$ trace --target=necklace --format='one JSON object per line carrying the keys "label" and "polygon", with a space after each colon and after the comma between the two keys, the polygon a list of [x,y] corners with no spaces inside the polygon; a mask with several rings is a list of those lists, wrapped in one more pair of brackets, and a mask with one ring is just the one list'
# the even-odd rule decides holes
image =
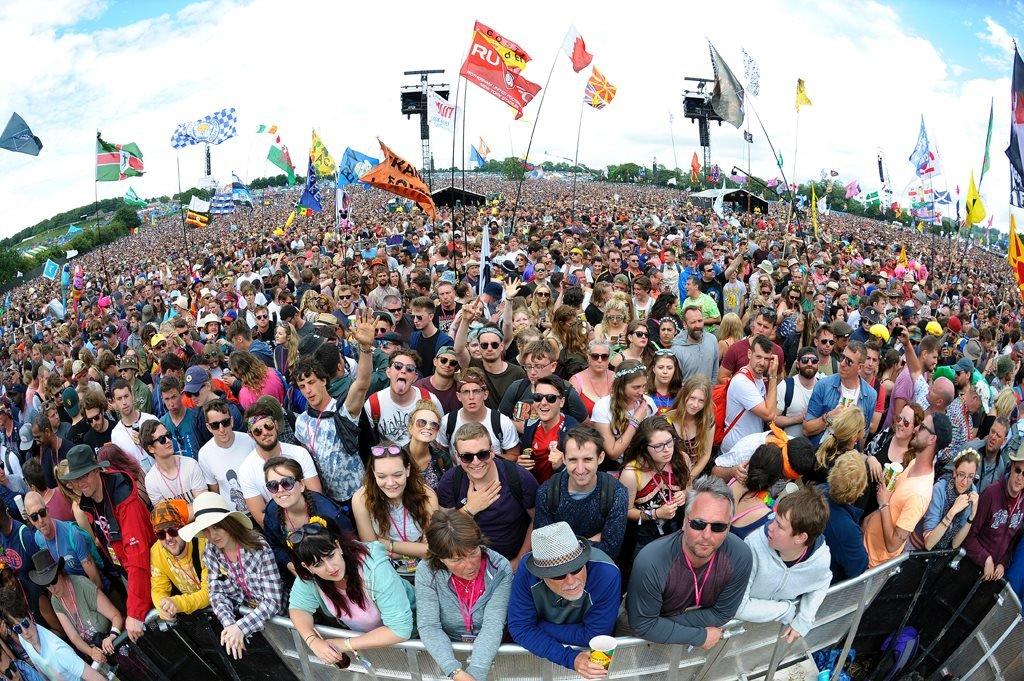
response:
{"label": "necklace", "polygon": [[[181,466],[180,461],[175,461],[176,465],[176,471],[173,478],[166,476],[158,464],[156,467],[160,475],[164,482],[165,486],[170,494],[170,498],[185,498],[184,486],[180,479],[181,473]],[[172,481],[178,483],[178,492],[176,495],[171,485]]]}
{"label": "necklace", "polygon": [[604,379],[604,384],[601,390],[599,391],[596,383],[588,371],[588,373],[586,377],[592,392],[599,398],[607,396],[610,392],[609,378],[607,372],[605,372]]}

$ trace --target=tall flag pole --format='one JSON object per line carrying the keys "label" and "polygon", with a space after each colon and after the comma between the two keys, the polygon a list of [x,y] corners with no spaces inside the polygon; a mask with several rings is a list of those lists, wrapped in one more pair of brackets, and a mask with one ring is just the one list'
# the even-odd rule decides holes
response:
{"label": "tall flag pole", "polygon": [[[811,106],[812,103],[806,92],[804,80],[798,78],[796,87],[795,104],[796,115],[795,122],[793,165],[793,180],[798,186],[797,169],[798,146],[799,136],[799,129],[800,111],[803,106]],[[817,227],[815,224],[815,236],[817,239]]]}
{"label": "tall flag pole", "polygon": [[979,192],[984,178],[985,174],[990,168],[991,164],[990,149],[993,131],[994,113],[994,96],[990,102],[990,111],[987,129],[987,133],[984,153],[980,176],[978,182]]}

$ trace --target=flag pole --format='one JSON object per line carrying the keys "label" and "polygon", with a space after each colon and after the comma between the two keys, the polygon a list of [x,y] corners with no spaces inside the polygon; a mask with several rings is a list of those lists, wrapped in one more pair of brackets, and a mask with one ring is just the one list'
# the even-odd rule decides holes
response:
{"label": "flag pole", "polygon": [[[465,110],[467,105],[468,91],[468,87],[463,92],[463,111],[464,115],[463,120],[461,158],[461,171],[462,187],[461,192],[462,214],[462,227],[465,257],[468,258],[468,231],[466,217],[466,194],[465,181],[466,177],[465,160],[465,137],[466,133],[465,120]],[[453,205],[453,231],[454,229],[454,203]],[[454,249],[454,232],[453,234],[453,251]],[[453,197],[454,195],[454,186],[453,188]]]}
{"label": "flag pole", "polygon": [[[676,152],[676,148],[674,136],[674,119],[673,114],[669,111],[670,135],[672,145],[674,165],[673,172],[677,172],[679,168],[678,163]],[[582,112],[581,115],[582,118]]]}
{"label": "flag pole", "polygon": [[[102,234],[99,227],[99,222],[98,215],[99,211],[98,194],[98,179],[94,168],[94,225],[96,232],[101,262],[108,294],[112,295],[113,291],[110,285],[109,275],[109,271],[105,261],[105,254],[102,239]],[[97,141],[100,137],[100,133],[97,128],[96,135]],[[94,158],[94,166],[96,161]]]}
{"label": "flag pole", "polygon": [[543,89],[542,94],[534,120],[526,151],[523,160],[524,165],[522,174],[517,185],[517,190],[515,200],[513,207],[510,227],[511,233],[515,233],[517,211],[521,195],[521,190],[523,182],[525,178],[525,165],[528,161],[530,151],[534,135],[546,95],[553,73],[555,67],[558,62],[559,54],[562,50],[562,44],[560,44],[553,59],[551,67]]}
{"label": "flag pole", "polygon": [[187,227],[185,217],[185,209],[182,203],[182,191],[180,175],[180,151],[176,151],[177,182],[179,199],[179,213],[181,220],[184,244],[190,260],[194,261],[188,239],[187,232]]}
{"label": "flag pole", "polygon": [[[456,158],[455,153],[457,140],[459,117],[459,108],[458,103],[461,84],[463,78],[461,75],[456,79],[455,110],[453,117],[452,142],[452,152],[450,174],[450,188],[451,196],[450,219],[452,234],[452,267],[457,273],[457,255],[455,247],[455,214],[454,216],[455,200],[455,168]],[[464,143],[465,135],[463,131],[463,156],[464,154]],[[460,165],[464,165],[465,161],[464,158],[460,160]],[[464,116],[462,122],[464,132],[465,126]]]}
{"label": "flag pole", "polygon": [[[580,112],[573,169],[572,192],[572,201],[571,218],[574,224],[575,222],[576,196],[576,190],[578,163],[578,155],[580,142],[583,114],[584,114],[585,100],[581,97],[580,108]],[[674,142],[673,147],[674,150]]]}

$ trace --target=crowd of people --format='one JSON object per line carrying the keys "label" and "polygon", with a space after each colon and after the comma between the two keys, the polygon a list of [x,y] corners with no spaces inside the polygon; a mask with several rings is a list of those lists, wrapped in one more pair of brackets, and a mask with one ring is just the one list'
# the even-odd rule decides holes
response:
{"label": "crowd of people", "polygon": [[[361,653],[417,637],[452,681],[484,681],[503,640],[592,680],[609,672],[589,654],[593,636],[630,634],[652,641],[713,649],[730,619],[781,623],[789,643],[807,634],[829,586],[910,552],[964,547],[981,580],[1005,580],[1023,589],[1024,353],[1017,290],[1001,257],[877,221],[838,214],[822,217],[819,241],[783,206],[722,216],[671,187],[527,181],[512,225],[514,183],[481,175],[470,180],[483,205],[440,207],[437,220],[390,207],[380,191],[357,189],[345,221],[328,209],[282,230],[295,196],[280,190],[202,230],[184,233],[175,215],[74,262],[82,268],[80,289],[41,279],[18,287],[2,320],[0,363],[0,667],[25,679],[101,678],[91,663],[131,663],[115,640],[143,638],[151,609],[163,620],[210,616],[227,654],[238,660],[265,643],[259,633],[273,615],[287,615],[309,651],[324,663],[345,666]],[[324,639],[317,623],[348,629],[352,636]],[[470,659],[456,657],[452,642],[473,642]],[[484,229],[492,252],[480,252]]]}

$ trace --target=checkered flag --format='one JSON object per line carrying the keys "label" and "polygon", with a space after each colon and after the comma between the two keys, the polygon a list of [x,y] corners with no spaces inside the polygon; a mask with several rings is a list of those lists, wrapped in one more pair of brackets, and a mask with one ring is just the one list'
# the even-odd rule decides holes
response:
{"label": "checkered flag", "polygon": [[196,144],[218,144],[237,135],[237,116],[236,109],[232,107],[214,113],[197,120],[180,124],[173,133],[171,140],[172,147],[177,149]]}

